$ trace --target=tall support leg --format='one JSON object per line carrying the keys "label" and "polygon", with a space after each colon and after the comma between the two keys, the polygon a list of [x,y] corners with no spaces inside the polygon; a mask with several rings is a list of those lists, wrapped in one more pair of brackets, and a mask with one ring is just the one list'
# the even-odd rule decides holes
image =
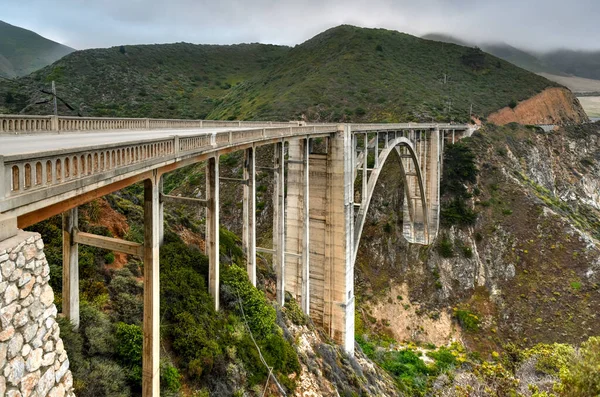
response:
{"label": "tall support leg", "polygon": [[160,340],[159,319],[159,251],[160,223],[161,223],[159,207],[160,207],[159,177],[155,170],[153,178],[144,181],[144,296],[143,331],[143,356],[142,393],[143,397],[158,397],[160,393],[160,380],[159,361],[160,355],[159,344]]}
{"label": "tall support leg", "polygon": [[274,201],[274,210],[273,219],[274,223],[273,238],[273,248],[275,252],[273,260],[277,275],[277,303],[283,306],[285,302],[285,179],[284,168],[285,164],[284,151],[284,142],[275,144],[275,154],[274,158],[275,164],[274,180],[275,178]]}
{"label": "tall support leg", "polygon": [[243,212],[243,247],[247,260],[247,272],[252,285],[256,286],[256,219],[255,202],[256,198],[255,181],[255,161],[254,148],[252,147],[245,150],[244,169],[244,178],[248,182],[244,185]]}
{"label": "tall support leg", "polygon": [[206,196],[207,202],[206,225],[206,241],[207,253],[209,260],[209,293],[213,296],[215,304],[215,310],[219,310],[220,305],[219,296],[219,155],[218,154],[207,160],[206,175]]}
{"label": "tall support leg", "polygon": [[379,168],[379,132],[376,132],[375,139],[375,150],[374,152],[375,156],[375,164],[374,168]]}
{"label": "tall support leg", "polygon": [[364,144],[363,148],[364,154],[363,159],[362,178],[361,201],[361,206],[366,205],[367,196],[368,180],[368,170],[367,172],[368,166],[368,135],[366,132],[364,135]]}
{"label": "tall support leg", "polygon": [[302,298],[301,305],[304,313],[308,315],[310,312],[310,253],[309,249],[310,245],[310,222],[309,203],[310,195],[309,182],[310,184],[309,171],[310,141],[309,137],[304,141],[303,156],[303,216],[304,220],[303,225],[303,234],[302,265]]}
{"label": "tall support leg", "polygon": [[[163,245],[164,241],[164,202],[161,200],[159,200],[159,221],[160,219],[159,226],[159,245]],[[164,179],[161,175],[159,182],[159,193],[162,194],[163,192]]]}
{"label": "tall support leg", "polygon": [[327,163],[327,180],[328,190],[326,220],[327,240],[325,249],[326,259],[325,265],[330,267],[328,284],[330,291],[325,294],[325,306],[330,308],[331,312],[330,322],[325,324],[334,340],[342,344],[347,353],[354,355],[354,276],[353,249],[354,245],[353,188],[353,174],[351,158],[351,131],[349,125],[339,126],[337,133],[330,140]]}
{"label": "tall support leg", "polygon": [[73,325],[77,330],[80,321],[79,310],[79,282],[78,259],[78,244],[73,242],[73,230],[78,228],[78,208],[76,207],[62,214],[63,240],[63,279],[62,302],[62,309],[65,316]]}

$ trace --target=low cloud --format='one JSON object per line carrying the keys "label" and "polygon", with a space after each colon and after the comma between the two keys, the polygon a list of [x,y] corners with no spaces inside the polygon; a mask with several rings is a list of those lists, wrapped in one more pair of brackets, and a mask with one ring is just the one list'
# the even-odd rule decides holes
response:
{"label": "low cloud", "polygon": [[600,3],[596,0],[575,0],[568,2],[561,0],[425,0],[372,0],[368,2],[356,0],[309,0],[305,1],[267,0],[211,0],[101,0],[2,0],[2,19],[9,23],[33,30],[47,37],[78,49],[113,46],[124,44],[180,42],[227,44],[245,42],[256,42],[295,45],[330,27],[346,23],[367,27],[381,27],[419,35],[430,33],[447,33],[472,42],[505,42],[523,48],[542,51],[557,48],[600,50]]}

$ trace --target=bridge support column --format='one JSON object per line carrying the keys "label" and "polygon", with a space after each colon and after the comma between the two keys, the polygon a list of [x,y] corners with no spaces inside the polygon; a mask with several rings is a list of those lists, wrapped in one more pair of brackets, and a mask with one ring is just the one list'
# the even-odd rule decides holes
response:
{"label": "bridge support column", "polygon": [[247,259],[247,272],[252,285],[256,286],[256,213],[255,166],[255,161],[254,148],[252,147],[245,150],[244,167],[244,179],[248,182],[244,185],[243,210],[243,249]]}
{"label": "bridge support column", "polygon": [[314,154],[310,156],[311,165],[310,180],[310,200],[311,204],[310,219],[310,238],[311,272],[310,276],[311,296],[311,316],[316,323],[321,325],[335,341],[343,345],[345,350],[352,355],[354,351],[354,302],[353,225],[353,180],[352,157],[352,140],[349,126],[340,126],[337,132],[328,138],[327,154]]}
{"label": "bridge support column", "polygon": [[275,144],[274,165],[273,218],[273,249],[274,251],[273,262],[277,275],[277,295],[276,297],[277,303],[283,306],[285,302],[285,221],[285,163],[284,142]]}
{"label": "bridge support column", "polygon": [[65,316],[73,325],[77,330],[79,327],[80,318],[79,311],[79,286],[78,251],[78,244],[74,242],[73,233],[78,227],[78,208],[76,207],[67,211],[62,214],[63,254],[63,274],[62,305],[62,311]]}
{"label": "bridge support column", "polygon": [[427,176],[426,183],[428,209],[428,226],[428,243],[430,244],[436,236],[439,228],[440,196],[440,179],[441,165],[442,161],[440,147],[440,131],[437,127],[431,131],[430,144],[430,150],[428,158],[426,161],[429,162],[429,172]]}
{"label": "bridge support column", "polygon": [[160,218],[160,202],[159,177],[155,170],[153,177],[144,181],[144,302],[143,325],[143,356],[142,393],[143,397],[158,397],[160,393],[160,379],[159,362],[160,354],[159,345],[160,341],[159,316],[159,248],[160,226],[162,222]]}
{"label": "bridge support column", "polygon": [[310,307],[310,294],[309,265],[310,261],[309,246],[309,175],[308,171],[309,139],[293,140],[289,142],[288,151],[288,167],[287,192],[285,245],[287,250],[285,272],[285,290],[291,293],[295,298],[300,300],[303,312],[309,315]]}
{"label": "bridge support column", "polygon": [[206,243],[207,255],[209,259],[209,293],[213,296],[215,304],[215,310],[219,310],[220,305],[219,292],[219,198],[219,155],[218,154],[207,160],[206,173],[206,198],[207,202],[206,221]]}

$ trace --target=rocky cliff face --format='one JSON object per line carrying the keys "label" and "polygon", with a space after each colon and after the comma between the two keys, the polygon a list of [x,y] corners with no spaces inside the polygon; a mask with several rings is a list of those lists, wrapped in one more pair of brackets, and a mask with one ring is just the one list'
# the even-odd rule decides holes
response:
{"label": "rocky cliff face", "polygon": [[506,107],[495,112],[488,116],[488,121],[492,122],[496,124],[503,125],[513,122],[524,124],[558,124],[581,123],[589,121],[587,116],[577,98],[568,89],[555,87],[546,89],[540,93],[532,97],[517,104],[515,108]]}
{"label": "rocky cliff face", "polygon": [[[558,341],[576,343],[600,332],[600,248],[600,202],[599,198],[600,176],[600,124],[567,128],[548,134],[514,125],[503,127],[487,126],[473,136],[467,143],[477,155],[480,172],[476,186],[469,187],[473,197],[468,204],[480,214],[475,225],[467,228],[450,227],[442,228],[436,246],[425,247],[406,244],[401,237],[401,186],[395,165],[390,163],[379,183],[369,216],[369,226],[365,229],[356,266],[357,290],[361,298],[360,310],[378,332],[391,334],[397,338],[437,343],[459,338],[468,346],[481,351],[500,349],[508,341],[525,346],[538,342]],[[475,326],[468,330],[457,325],[465,313],[475,319]]]}

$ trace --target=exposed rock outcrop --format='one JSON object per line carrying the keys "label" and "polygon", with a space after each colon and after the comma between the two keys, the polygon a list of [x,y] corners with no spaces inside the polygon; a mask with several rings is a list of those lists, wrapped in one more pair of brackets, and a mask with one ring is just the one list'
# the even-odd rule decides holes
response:
{"label": "exposed rock outcrop", "polygon": [[533,97],[518,103],[513,110],[508,106],[488,116],[488,121],[501,125],[507,124],[513,122],[524,124],[555,124],[559,125],[573,123],[581,123],[589,121],[587,116],[577,98],[566,88],[555,87],[546,89]]}

